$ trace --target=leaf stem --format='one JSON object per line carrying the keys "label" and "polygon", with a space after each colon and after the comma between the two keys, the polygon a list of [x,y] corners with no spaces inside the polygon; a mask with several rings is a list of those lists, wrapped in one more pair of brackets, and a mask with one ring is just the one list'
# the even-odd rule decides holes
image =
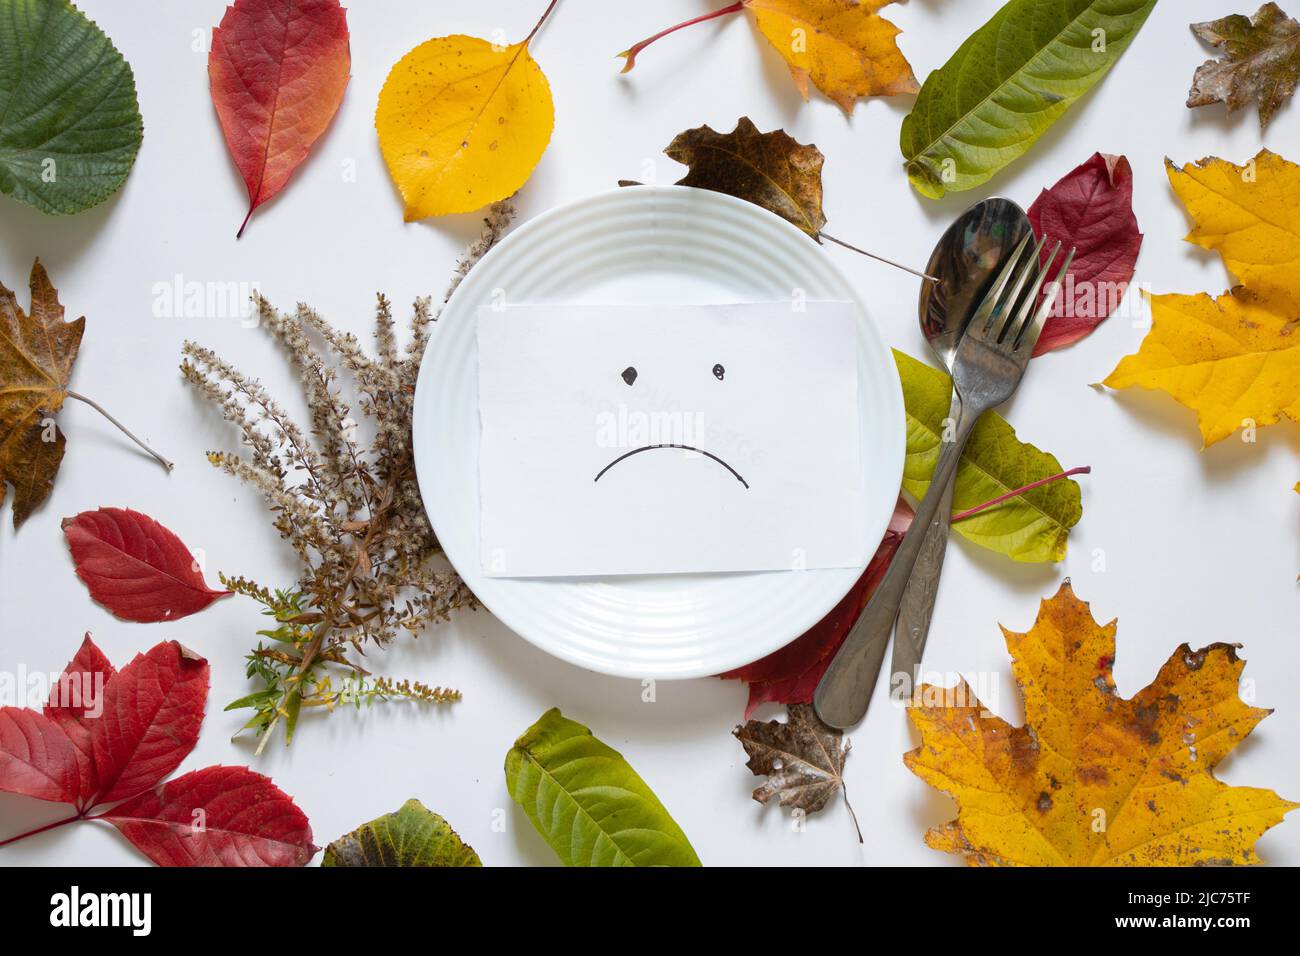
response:
{"label": "leaf stem", "polygon": [[1082,466],[1065,471],[1050,477],[1044,478],[1002,495],[984,503],[952,516],[951,521],[956,522],[968,518],[1026,492],[1056,481],[1080,474],[1091,474],[1091,466]]}
{"label": "leaf stem", "polygon": [[23,839],[64,826],[71,823],[84,819],[83,815],[80,813],[71,817],[59,820],[0,841],[0,848]]}
{"label": "leaf stem", "polygon": [[819,232],[819,238],[829,241],[837,245],[896,268],[930,282],[940,282],[937,278],[847,243],[823,232]]}
{"label": "leaf stem", "polygon": [[84,403],[95,409],[129,438],[152,457],[169,472],[174,469],[173,463],[160,455],[134,434],[97,402],[81,394],[71,390],[67,390],[65,395]]}
{"label": "leaf stem", "polygon": [[549,4],[539,20],[523,42],[526,47],[539,31],[557,5],[560,0],[552,0]]}
{"label": "leaf stem", "polygon": [[646,47],[656,41],[679,30],[692,25],[742,11],[745,5],[743,0],[738,0],[728,6],[696,17],[674,25],[636,44],[616,56],[625,58],[626,62],[621,72],[626,74],[634,67],[637,54]]}

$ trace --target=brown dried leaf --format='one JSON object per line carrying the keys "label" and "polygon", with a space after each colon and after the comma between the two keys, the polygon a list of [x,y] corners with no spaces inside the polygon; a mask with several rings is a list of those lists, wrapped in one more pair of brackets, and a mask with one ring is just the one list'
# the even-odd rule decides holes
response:
{"label": "brown dried leaf", "polygon": [[788,720],[784,723],[774,720],[765,722],[752,720],[734,729],[733,734],[741,742],[749,756],[747,766],[756,776],[766,776],[767,780],[753,791],[753,798],[764,805],[775,796],[782,807],[795,807],[808,813],[820,811],[843,785],[843,769],[850,745],[841,732],[827,727],[817,717],[811,705],[795,704],[788,707]]}
{"label": "brown dried leaf", "polygon": [[1257,100],[1261,130],[1267,127],[1277,109],[1293,94],[1300,76],[1300,24],[1281,10],[1276,3],[1268,2],[1252,17],[1236,14],[1215,21],[1192,24],[1191,29],[1200,39],[1225,51],[1223,58],[1207,61],[1196,70],[1187,103],[1189,108],[1224,102],[1230,112]]}
{"label": "brown dried leaf", "polygon": [[822,209],[822,190],[821,175],[824,157],[815,145],[802,145],[780,129],[761,134],[748,117],[741,117],[732,133],[719,133],[706,125],[677,134],[664,153],[669,157],[690,167],[690,172],[676,184],[712,190],[745,200],[768,210],[785,219],[813,238],[817,238],[826,222]]}
{"label": "brown dried leaf", "polygon": [[30,277],[30,314],[24,313],[12,291],[0,283],[0,507],[5,502],[7,484],[14,485],[13,520],[17,529],[49,495],[64,453],[65,438],[53,420],[67,396],[67,388],[84,330],[84,316],[73,322],[64,322],[64,311],[41,263],[36,259]]}

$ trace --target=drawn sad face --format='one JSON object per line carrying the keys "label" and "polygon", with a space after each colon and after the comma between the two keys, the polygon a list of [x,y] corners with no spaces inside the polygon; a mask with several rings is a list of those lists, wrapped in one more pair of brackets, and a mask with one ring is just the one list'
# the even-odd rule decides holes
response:
{"label": "drawn sad face", "polygon": [[[720,456],[696,444],[681,440],[674,441],[653,440],[616,456],[597,473],[594,480],[597,482],[612,469],[634,457],[646,452],[667,449],[684,451],[700,455],[713,462],[731,474],[745,490],[749,490],[749,484],[741,474]],[[635,366],[628,366],[619,375],[628,388],[635,388],[639,374]],[[711,371],[712,377],[720,385],[725,382],[726,370],[722,363],[713,364]],[[679,429],[679,433],[690,438],[690,429]]]}

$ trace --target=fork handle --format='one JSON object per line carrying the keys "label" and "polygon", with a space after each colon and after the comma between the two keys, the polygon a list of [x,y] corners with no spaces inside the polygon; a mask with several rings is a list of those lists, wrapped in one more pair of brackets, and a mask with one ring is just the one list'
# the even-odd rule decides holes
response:
{"label": "fork handle", "polygon": [[986,408],[973,408],[963,404],[951,442],[943,444],[928,490],[882,581],[854,625],[819,683],[814,698],[815,710],[822,721],[831,727],[845,729],[858,723],[866,713],[904,593],[931,524],[945,496],[945,490],[954,476],[962,452],[976,422]]}
{"label": "fork handle", "polygon": [[[917,560],[903,596],[897,621],[889,674],[891,692],[900,674],[906,675],[910,688],[914,688],[919,678],[919,670],[937,597],[937,591],[947,549],[952,511],[951,505],[956,476],[944,488],[944,496],[928,528]],[[961,402],[954,389],[948,419],[955,422],[960,418]]]}

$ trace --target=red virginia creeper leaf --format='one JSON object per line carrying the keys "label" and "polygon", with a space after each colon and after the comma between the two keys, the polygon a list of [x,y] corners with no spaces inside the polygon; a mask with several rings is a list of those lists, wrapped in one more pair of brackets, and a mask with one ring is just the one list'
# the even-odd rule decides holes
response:
{"label": "red virginia creeper leaf", "polygon": [[53,720],[33,710],[15,707],[2,707],[0,711],[0,790],[53,802],[76,804],[80,790],[80,775],[76,749],[60,725]]}
{"label": "red virginia creeper leaf", "polygon": [[1143,238],[1132,208],[1133,174],[1127,158],[1097,153],[1050,188],[1043,191],[1027,212],[1036,235],[1048,235],[1049,243],[1044,250],[1044,259],[1058,240],[1076,248],[1076,256],[1058,302],[1039,339],[1033,355],[1061,348],[1088,335],[1115,311],[1132,277]]}
{"label": "red virginia creeper leaf", "polygon": [[235,0],[213,33],[209,65],[211,93],[227,145],[248,189],[250,207],[238,234],[241,235],[254,209],[280,192],[337,112],[350,77],[350,52],[346,15],[338,0]]}
{"label": "red virginia creeper leaf", "polygon": [[759,705],[766,702],[790,704],[810,703],[817,685],[859,615],[888,569],[889,564],[914,516],[908,504],[900,497],[883,540],[863,574],[841,601],[819,622],[792,643],[760,660],[720,675],[721,679],[739,679],[749,684],[749,696],[745,713],[746,721]]}
{"label": "red virginia creeper leaf", "polygon": [[140,795],[172,772],[196,745],[209,687],[208,662],[174,641],[159,644],[144,655],[139,655],[106,686],[101,717],[90,722],[94,759],[99,782],[98,804]]}
{"label": "red virginia creeper leaf", "polygon": [[196,560],[177,536],[150,517],[128,509],[102,508],[63,520],[63,526],[79,577],[87,584],[93,598],[121,619],[142,622],[173,621],[204,609],[215,600],[232,592],[210,589],[198,569]]}
{"label": "red virginia creeper leaf", "polygon": [[89,723],[102,713],[103,692],[117,671],[87,633],[80,648],[51,690],[49,698],[44,708],[44,715],[59,725],[75,748],[80,776],[79,805],[83,805],[99,790]]}
{"label": "red virginia creeper leaf", "polygon": [[316,852],[308,819],[292,800],[268,778],[246,768],[215,766],[191,772],[127,801],[100,817],[113,825],[144,854],[160,866],[305,866]]}

